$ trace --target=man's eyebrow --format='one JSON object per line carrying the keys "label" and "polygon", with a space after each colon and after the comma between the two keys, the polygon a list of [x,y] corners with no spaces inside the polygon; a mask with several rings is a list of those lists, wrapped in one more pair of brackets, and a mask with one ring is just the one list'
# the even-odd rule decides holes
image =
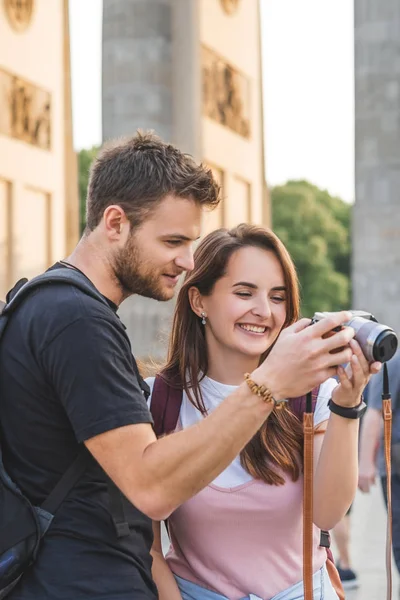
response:
{"label": "man's eyebrow", "polygon": [[[231,287],[244,286],[242,287],[247,287],[253,289],[258,289],[257,285],[253,283],[242,281],[237,283],[236,283]],[[271,291],[287,291],[287,290],[286,286],[276,286],[271,289]]]}
{"label": "man's eyebrow", "polygon": [[191,238],[187,236],[180,234],[170,233],[172,234],[166,234],[162,235],[162,237],[168,239],[173,238],[177,240],[192,242],[196,241],[200,239],[200,236],[199,236],[195,238]]}

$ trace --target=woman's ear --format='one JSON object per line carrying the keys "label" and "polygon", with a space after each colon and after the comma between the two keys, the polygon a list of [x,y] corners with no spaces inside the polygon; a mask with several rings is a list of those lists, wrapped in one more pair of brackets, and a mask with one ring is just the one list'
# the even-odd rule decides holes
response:
{"label": "woman's ear", "polygon": [[188,291],[188,296],[191,307],[194,313],[198,316],[203,316],[202,313],[206,314],[205,309],[203,302],[203,298],[199,291],[196,287],[191,287]]}

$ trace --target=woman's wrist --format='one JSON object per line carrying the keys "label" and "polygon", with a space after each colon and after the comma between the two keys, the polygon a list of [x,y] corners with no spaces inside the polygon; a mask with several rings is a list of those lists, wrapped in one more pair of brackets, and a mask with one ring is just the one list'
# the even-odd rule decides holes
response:
{"label": "woman's wrist", "polygon": [[334,389],[332,393],[332,401],[337,405],[344,408],[354,408],[360,405],[363,401],[363,397],[361,393],[358,396],[354,397],[354,395],[346,394],[342,392],[337,391]]}

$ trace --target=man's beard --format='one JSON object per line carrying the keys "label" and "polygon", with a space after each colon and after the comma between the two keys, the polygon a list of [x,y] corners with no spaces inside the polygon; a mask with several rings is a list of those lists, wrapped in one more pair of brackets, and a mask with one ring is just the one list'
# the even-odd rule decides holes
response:
{"label": "man's beard", "polygon": [[143,261],[140,256],[140,252],[132,235],[122,250],[114,257],[112,265],[114,275],[120,288],[125,298],[135,294],[161,301],[167,301],[172,297],[162,288],[161,279],[161,275],[156,273],[150,264]]}

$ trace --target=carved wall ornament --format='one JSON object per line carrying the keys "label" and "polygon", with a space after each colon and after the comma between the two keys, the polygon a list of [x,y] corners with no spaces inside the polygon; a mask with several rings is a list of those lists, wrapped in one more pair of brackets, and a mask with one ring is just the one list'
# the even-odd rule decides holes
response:
{"label": "carved wall ornament", "polygon": [[0,133],[4,134],[46,150],[51,150],[51,97],[50,93],[26,81],[19,77],[0,69]]}
{"label": "carved wall ornament", "polygon": [[237,9],[239,4],[239,0],[221,0],[221,3],[223,8],[227,14],[233,14]]}
{"label": "carved wall ornament", "polygon": [[250,137],[250,83],[247,78],[215,53],[207,48],[203,48],[202,57],[203,113],[210,118],[227,127],[244,137]]}
{"label": "carved wall ornament", "polygon": [[34,7],[34,0],[3,0],[6,14],[10,23],[14,29],[20,32],[24,31],[30,24]]}

